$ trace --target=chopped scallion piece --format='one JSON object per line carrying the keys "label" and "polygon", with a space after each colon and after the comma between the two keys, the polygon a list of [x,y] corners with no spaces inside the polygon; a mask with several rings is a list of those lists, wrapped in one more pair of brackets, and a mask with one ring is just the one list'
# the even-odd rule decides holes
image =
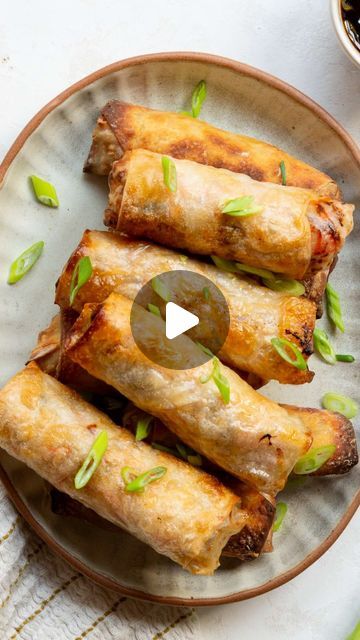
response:
{"label": "chopped scallion piece", "polygon": [[313,449],[310,449],[305,455],[298,459],[298,460],[294,467],[293,472],[298,475],[304,475],[316,472],[324,463],[332,457],[336,450],[336,445],[327,445]]}
{"label": "chopped scallion piece", "polygon": [[149,311],[153,314],[159,317],[161,317],[161,315],[159,307],[149,302],[147,306]]}
{"label": "chopped scallion piece", "polygon": [[279,165],[280,169],[282,185],[285,186],[286,184],[286,169],[285,162],[282,160]]}
{"label": "chopped scallion piece", "polygon": [[187,460],[191,465],[196,466],[202,466],[202,459],[200,455],[198,454],[194,454],[192,455],[188,455]]}
{"label": "chopped scallion piece", "polygon": [[176,192],[177,184],[177,176],[176,167],[172,159],[166,156],[162,156],[162,167],[163,171],[164,183],[171,192]]}
{"label": "chopped scallion piece", "polygon": [[128,481],[129,475],[132,474],[132,470],[128,467],[124,467],[121,472],[125,485],[126,492],[143,492],[145,487],[149,484],[159,479],[165,475],[167,468],[162,466],[158,466],[143,473]]}
{"label": "chopped scallion piece", "polygon": [[267,280],[272,280],[276,277],[272,272],[265,269],[258,268],[247,265],[240,263],[235,263],[236,265],[237,270],[254,275],[256,275]]}
{"label": "chopped scallion piece", "polygon": [[9,272],[8,281],[7,279],[8,284],[14,284],[17,282],[32,268],[39,258],[42,252],[44,247],[44,241],[39,241],[31,246],[26,250],[11,264]]}
{"label": "chopped scallion piece", "polygon": [[154,291],[160,298],[166,302],[169,302],[171,299],[171,295],[170,291],[166,285],[161,279],[158,275],[152,279],[151,283]]}
{"label": "chopped scallion piece", "polygon": [[211,372],[206,376],[202,376],[200,379],[201,383],[203,384],[207,383],[212,378],[220,393],[225,404],[228,404],[230,400],[230,386],[228,381],[226,377],[221,373],[220,368],[220,362],[218,358],[214,356],[213,361],[213,368]]}
{"label": "chopped scallion piece", "polygon": [[181,457],[177,450],[166,446],[159,443],[153,442],[152,441],[151,445],[153,448],[170,454],[175,456],[175,457],[179,458]]}
{"label": "chopped scallion piece", "polygon": [[79,259],[74,269],[72,276],[70,288],[70,294],[69,298],[70,302],[70,305],[72,305],[78,292],[84,284],[88,281],[91,276],[93,271],[91,261],[89,256],[84,256]]}
{"label": "chopped scallion piece", "polygon": [[184,444],[180,443],[176,443],[176,448],[179,453],[184,460],[187,460],[188,454],[187,450]]}
{"label": "chopped scallion piece", "polygon": [[275,520],[274,518],[273,530],[274,532],[278,531],[281,527],[286,514],[288,508],[286,503],[282,502],[278,502],[276,505]]}
{"label": "chopped scallion piece", "polygon": [[359,621],[353,631],[349,636],[347,636],[346,640],[360,640],[360,621]]}
{"label": "chopped scallion piece", "polygon": [[345,396],[332,392],[328,392],[323,396],[322,401],[322,405],[325,409],[339,413],[350,419],[356,416],[358,412],[359,408],[358,404],[354,400],[349,397]]}
{"label": "chopped scallion piece", "polygon": [[305,292],[305,286],[300,282],[296,280],[282,278],[277,276],[270,279],[263,279],[263,284],[267,287],[275,291],[285,292],[293,296],[302,296]]}
{"label": "chopped scallion piece", "polygon": [[206,347],[199,342],[197,340],[196,344],[205,354],[211,357],[215,357],[211,350]]}
{"label": "chopped scallion piece", "polygon": [[148,437],[150,433],[151,429],[151,424],[153,420],[153,416],[149,415],[144,415],[144,416],[140,418],[137,422],[136,428],[136,432],[135,437],[136,441],[140,441]]}
{"label": "chopped scallion piece", "polygon": [[55,208],[59,207],[59,202],[55,188],[52,184],[32,174],[30,177],[35,194],[38,201],[47,206]]}
{"label": "chopped scallion piece", "polygon": [[192,116],[196,119],[200,114],[202,106],[207,94],[207,89],[205,81],[201,80],[195,88],[192,95]]}
{"label": "chopped scallion piece", "polygon": [[202,290],[203,295],[206,301],[209,301],[211,297],[210,291],[208,287],[204,287]]}
{"label": "chopped scallion piece", "polygon": [[254,205],[254,196],[244,196],[230,200],[223,206],[222,211],[224,214],[235,217],[241,217],[255,214],[260,213],[263,209],[263,207]]}
{"label": "chopped scallion piece", "polygon": [[83,464],[77,473],[74,480],[74,485],[77,490],[82,489],[89,481],[100,464],[108,446],[108,431],[102,430],[96,438]]}
{"label": "chopped scallion piece", "polygon": [[355,361],[355,357],[351,355],[341,354],[336,354],[336,360],[342,362],[347,362],[351,363]]}
{"label": "chopped scallion piece", "polygon": [[216,266],[220,269],[224,271],[235,273],[239,272],[238,271],[237,265],[238,264],[233,261],[223,259],[213,255],[212,254],[211,258]]}
{"label": "chopped scallion piece", "polygon": [[[281,357],[287,362],[293,366],[300,370],[307,370],[307,364],[300,350],[296,346],[295,344],[284,338],[275,337],[271,339],[271,343]],[[292,352],[292,355],[289,354],[289,351]]]}
{"label": "chopped scallion piece", "polygon": [[188,260],[188,256],[183,254],[180,254],[179,256],[180,260],[183,264],[187,264],[186,263]]}
{"label": "chopped scallion piece", "polygon": [[326,298],[327,314],[330,319],[341,332],[344,332],[344,323],[342,315],[340,300],[338,293],[334,289],[328,282],[325,290],[326,294]]}
{"label": "chopped scallion piece", "polygon": [[314,346],[316,350],[321,356],[328,364],[335,364],[336,360],[336,356],[335,352],[325,331],[317,327],[316,327],[313,332]]}

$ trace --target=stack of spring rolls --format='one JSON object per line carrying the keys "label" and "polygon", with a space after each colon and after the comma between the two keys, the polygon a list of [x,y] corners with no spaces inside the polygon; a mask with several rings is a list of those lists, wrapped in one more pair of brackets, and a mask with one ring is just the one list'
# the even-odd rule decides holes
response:
{"label": "stack of spring rolls", "polygon": [[[109,199],[104,218],[109,231],[86,230],[57,281],[55,301],[61,311],[42,333],[26,367],[0,391],[0,446],[35,470],[53,486],[53,509],[62,516],[75,514],[101,526],[124,529],[193,573],[209,575],[218,567],[222,553],[245,561],[270,550],[276,494],[283,489],[297,462],[311,450],[330,445],[332,454],[313,475],[345,474],[359,461],[352,423],[339,413],[277,404],[255,390],[267,379],[296,385],[311,381],[314,374],[307,368],[296,368],[272,346],[273,337],[290,341],[306,362],[312,351],[312,337],[327,278],[352,227],[353,205],[342,203],[336,183],[326,175],[267,143],[223,131],[186,115],[159,112],[113,100],[101,111],[85,170],[109,177]],[[226,401],[213,381],[214,358],[206,358],[197,368],[167,369],[148,359],[138,347],[131,332],[130,317],[138,291],[158,274],[184,269],[206,277],[223,293],[229,307],[230,323],[228,335],[215,360],[230,391]],[[74,479],[102,431],[107,433],[107,447],[85,485],[77,489]],[[146,336],[164,326],[165,304],[159,297],[158,314],[139,306],[137,313]],[[194,280],[194,290],[177,289],[175,302],[198,314],[206,303]],[[303,284],[301,298],[263,285],[269,271],[279,278],[296,280]],[[248,205],[256,202],[256,215],[231,216],[224,213],[224,203],[243,198]],[[90,260],[93,272],[72,297],[74,272],[84,256]],[[160,467],[163,473],[137,491],[129,491],[131,482]],[[191,358],[200,348],[187,334],[180,336],[181,351]],[[164,178],[163,156],[170,162],[177,183],[171,189]],[[156,347],[159,354],[172,348],[168,340],[159,340]],[[286,186],[281,185],[280,161],[286,163]],[[199,328],[195,339],[206,347],[206,337]],[[96,405],[84,401],[83,391]],[[140,440],[138,426],[144,425]]]}

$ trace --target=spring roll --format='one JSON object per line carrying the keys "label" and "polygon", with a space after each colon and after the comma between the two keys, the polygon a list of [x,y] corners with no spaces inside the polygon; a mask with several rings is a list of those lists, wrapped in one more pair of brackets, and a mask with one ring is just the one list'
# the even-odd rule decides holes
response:
{"label": "spring roll", "polygon": [[[245,175],[203,165],[187,160],[173,160],[178,182],[174,193],[165,182],[161,155],[139,149],[125,154],[123,158],[114,164],[109,177],[109,204],[105,214],[105,223],[114,229],[136,237],[145,237],[161,244],[186,250],[194,254],[213,255],[271,271],[293,279],[302,280],[311,280],[318,272],[327,273],[352,228],[353,205],[343,204],[309,190],[256,181]],[[238,217],[223,213],[225,204],[243,197],[249,197],[256,213]],[[310,295],[314,292],[310,281]]]}
{"label": "spring roll", "polygon": [[[300,420],[254,390],[233,371],[222,364],[220,368],[230,387],[230,399],[227,405],[211,379],[204,385],[202,381],[212,375],[213,361],[209,360],[194,368],[194,362],[199,363],[199,348],[184,334],[171,341],[165,337],[164,322],[158,317],[134,304],[144,340],[153,351],[155,362],[146,358],[134,341],[130,324],[131,301],[119,294],[113,292],[104,303],[96,305],[87,304],[68,335],[65,346],[66,354],[93,375],[111,385],[140,408],[156,416],[185,443],[228,472],[266,494],[274,495],[284,487],[287,478],[298,458],[302,456],[311,445],[311,435]],[[165,368],[155,363],[160,353],[176,365],[176,369]],[[181,368],[185,365],[193,368]]]}
{"label": "spring roll", "polygon": [[[313,374],[310,370],[300,371],[281,358],[270,343],[273,337],[285,338],[294,343],[306,360],[312,352],[312,335],[315,324],[316,311],[313,302],[272,291],[241,275],[224,272],[209,264],[183,256],[171,250],[143,242],[134,241],[118,234],[96,231],[86,231],[80,243],[65,266],[57,284],[56,301],[62,310],[69,309],[69,296],[71,280],[74,268],[81,257],[89,256],[93,270],[92,276],[77,294],[72,309],[79,313],[85,303],[102,302],[114,290],[133,300],[141,287],[155,276],[168,271],[190,271],[204,276],[214,283],[226,298],[230,315],[230,326],[227,338],[218,355],[222,361],[237,370],[242,370],[265,380],[272,378],[284,383],[300,384],[311,381]],[[202,290],[189,291],[188,280],[183,296],[179,278],[179,285],[174,292],[174,302],[194,313],[208,315],[207,306]],[[206,336],[201,334],[203,324],[192,330],[191,337],[206,345]],[[259,387],[258,381],[250,378],[248,383]],[[198,286],[198,281],[194,278],[194,287]]]}
{"label": "spring roll", "polygon": [[93,142],[83,171],[104,175],[108,175],[114,161],[119,160],[126,151],[140,148],[182,159],[182,158],[248,175],[256,180],[281,184],[280,161],[285,163],[287,185],[309,188],[320,194],[335,197],[339,194],[338,186],[329,176],[297,159],[268,143],[238,134],[224,131],[198,119],[191,118],[177,113],[156,111],[142,106],[128,104],[118,100],[110,100],[102,110],[93,133]]}
{"label": "spring roll", "polygon": [[[7,383],[0,393],[0,446],[13,456],[25,463],[59,490],[66,493],[114,524],[123,528],[154,548],[157,552],[167,556],[192,573],[210,575],[218,567],[221,551],[232,535],[238,534],[246,525],[248,520],[247,512],[241,508],[241,498],[208,474],[134,439],[133,435],[123,428],[119,428],[105,415],[84,401],[80,396],[40,370],[36,363],[31,363]],[[101,463],[86,486],[80,490],[75,489],[74,478],[92,446],[95,438],[103,429],[108,433],[109,444]],[[129,466],[140,474],[160,465],[166,468],[166,473],[157,481],[146,486],[143,493],[128,493],[120,471],[125,466]]]}

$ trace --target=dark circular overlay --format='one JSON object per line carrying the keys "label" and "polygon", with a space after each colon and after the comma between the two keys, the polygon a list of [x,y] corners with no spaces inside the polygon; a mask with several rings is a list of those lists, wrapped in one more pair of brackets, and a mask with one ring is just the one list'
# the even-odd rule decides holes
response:
{"label": "dark circular overlay", "polygon": [[[197,273],[185,270],[176,270],[159,274],[147,282],[139,291],[132,305],[130,322],[133,337],[138,347],[146,357],[162,367],[179,370],[190,369],[204,364],[220,351],[227,337],[230,323],[230,316],[226,299],[218,287],[209,279]],[[166,306],[169,301],[199,317],[199,323],[184,333],[172,339],[166,338]]]}

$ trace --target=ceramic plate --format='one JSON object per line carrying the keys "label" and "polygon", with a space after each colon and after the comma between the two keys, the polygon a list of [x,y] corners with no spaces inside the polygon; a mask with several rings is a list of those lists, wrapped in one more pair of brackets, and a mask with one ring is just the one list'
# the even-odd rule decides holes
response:
{"label": "ceramic plate", "polygon": [[[63,265],[86,228],[102,228],[102,214],[106,201],[106,179],[83,175],[82,166],[89,147],[91,132],[100,109],[111,97],[166,110],[181,110],[188,107],[192,90],[200,79],[207,80],[208,94],[202,113],[202,118],[224,129],[240,132],[272,142],[333,176],[343,189],[345,200],[360,203],[360,155],[355,145],[341,127],[317,105],[291,87],[260,71],[229,60],[202,54],[167,53],[140,57],[116,63],[93,74],[68,89],[37,114],[21,134],[5,158],[0,173],[3,180],[0,196],[0,314],[0,385],[22,367],[40,331],[54,314],[54,285]],[[288,504],[288,514],[281,530],[274,537],[275,551],[251,563],[242,564],[230,559],[224,560],[213,577],[194,577],[126,533],[106,531],[78,520],[56,516],[50,511],[45,483],[22,464],[1,453],[2,477],[18,509],[52,548],[85,574],[102,584],[132,596],[169,603],[204,605],[241,600],[264,592],[285,582],[307,567],[325,551],[342,531],[359,504],[360,467],[345,477],[307,480],[303,485],[288,489],[283,498]],[[346,322],[346,334],[332,336],[338,352],[355,354],[359,363],[360,269],[360,229],[355,227],[331,279],[341,294]],[[276,400],[317,408],[324,391],[337,390],[359,400],[359,364],[340,364],[333,368],[312,356],[312,367],[317,374],[312,384],[300,387],[270,383],[263,391]],[[23,281],[14,287],[6,285],[9,264],[25,249],[40,238],[47,243],[43,256]],[[46,177],[56,185],[61,205],[59,209],[43,207],[35,201],[27,177],[33,173]],[[325,319],[320,322],[333,334]]]}

